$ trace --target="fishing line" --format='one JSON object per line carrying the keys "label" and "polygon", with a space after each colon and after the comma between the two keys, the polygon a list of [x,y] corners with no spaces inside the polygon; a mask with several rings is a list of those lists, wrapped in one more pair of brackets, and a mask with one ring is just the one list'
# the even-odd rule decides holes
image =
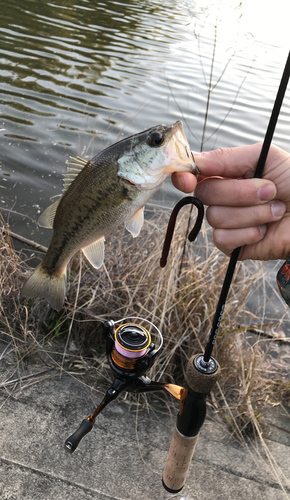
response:
{"label": "fishing line", "polygon": [[[260,178],[262,177],[265,164],[274,133],[278,118],[290,76],[290,52],[289,52],[274,104],[260,154],[254,176],[254,178]],[[204,355],[204,362],[208,363],[210,359],[215,342],[220,323],[224,310],[225,304],[236,266],[242,247],[238,247],[233,252],[230,259],[216,310]]]}
{"label": "fishing line", "polygon": [[114,322],[116,326],[118,323],[122,323],[128,320],[132,320],[132,319],[141,321],[146,322],[152,326],[155,329],[159,336],[159,345],[156,351],[156,354],[160,351],[163,345],[163,337],[161,332],[157,327],[157,326],[147,319],[142,318],[137,316],[129,316]]}

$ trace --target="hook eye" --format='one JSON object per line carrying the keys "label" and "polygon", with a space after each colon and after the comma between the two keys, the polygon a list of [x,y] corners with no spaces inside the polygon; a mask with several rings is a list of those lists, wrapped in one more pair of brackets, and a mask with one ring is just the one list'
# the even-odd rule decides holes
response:
{"label": "hook eye", "polygon": [[177,216],[182,207],[189,204],[197,206],[198,212],[197,218],[193,228],[190,232],[188,236],[188,241],[192,242],[196,239],[201,227],[204,215],[204,207],[201,201],[195,197],[191,196],[186,197],[181,199],[175,206],[172,212],[168,223],[167,230],[163,246],[162,255],[160,261],[160,265],[162,268],[166,266],[168,256],[173,235],[175,227]]}

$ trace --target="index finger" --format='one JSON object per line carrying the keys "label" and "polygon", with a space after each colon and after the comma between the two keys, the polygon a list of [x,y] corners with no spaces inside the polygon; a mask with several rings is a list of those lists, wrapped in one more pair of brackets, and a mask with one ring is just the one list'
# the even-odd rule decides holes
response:
{"label": "index finger", "polygon": [[197,179],[195,175],[189,172],[174,172],[171,177],[173,185],[178,189],[186,193],[189,193],[194,191],[197,183]]}
{"label": "index finger", "polygon": [[231,178],[252,178],[254,174],[262,147],[262,143],[257,143],[252,145],[229,148],[222,148],[202,153],[193,153],[196,164],[202,176],[208,177],[211,176],[219,176]]}

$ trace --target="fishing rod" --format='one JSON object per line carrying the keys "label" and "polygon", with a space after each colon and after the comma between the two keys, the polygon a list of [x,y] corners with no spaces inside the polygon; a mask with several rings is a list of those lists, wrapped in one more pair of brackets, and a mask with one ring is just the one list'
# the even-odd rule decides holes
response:
{"label": "fishing rod", "polygon": [[[163,337],[158,328],[148,320],[137,317],[128,317],[118,321],[108,320],[103,325],[103,336],[106,343],[106,353],[109,364],[115,376],[112,386],[107,390],[105,396],[93,413],[83,420],[78,428],[65,442],[65,448],[67,452],[74,453],[80,442],[92,429],[97,417],[110,402],[114,400],[124,391],[136,394],[163,390],[167,392],[180,402],[180,407],[162,479],[163,487],[171,493],[178,493],[184,486],[199,434],[206,416],[206,399],[220,375],[220,368],[218,362],[211,356],[222,317],[226,300],[238,258],[241,248],[237,248],[231,256],[204,354],[198,354],[191,357],[186,367],[185,387],[174,384],[152,381],[146,374],[157,360],[163,344]],[[179,201],[174,208],[169,221],[165,238],[160,264],[163,268],[166,264],[168,255],[178,213],[183,206],[191,204],[196,206],[198,213],[194,227],[188,235],[189,241],[193,242],[199,233],[204,216],[204,207],[200,200],[192,196],[187,196]],[[288,57],[255,173],[255,177],[261,177],[290,75],[290,52]],[[158,348],[152,340],[153,335],[158,338]],[[146,328],[141,324],[146,322]]]}

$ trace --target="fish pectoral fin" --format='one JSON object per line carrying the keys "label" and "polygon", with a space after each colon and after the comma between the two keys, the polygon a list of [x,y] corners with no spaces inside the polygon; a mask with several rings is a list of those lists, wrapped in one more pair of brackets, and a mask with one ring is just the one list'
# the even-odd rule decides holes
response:
{"label": "fish pectoral fin", "polygon": [[49,228],[53,228],[53,223],[58,206],[60,202],[61,198],[59,198],[59,199],[47,208],[40,216],[38,220],[38,224],[42,227]]}
{"label": "fish pectoral fin", "polygon": [[141,207],[130,219],[126,221],[125,226],[127,230],[131,233],[133,237],[137,237],[139,234],[143,225],[144,221],[144,207]]}
{"label": "fish pectoral fin", "polygon": [[84,248],[82,250],[85,256],[94,268],[98,269],[102,266],[104,259],[105,239],[106,238],[102,237],[101,238]]}

